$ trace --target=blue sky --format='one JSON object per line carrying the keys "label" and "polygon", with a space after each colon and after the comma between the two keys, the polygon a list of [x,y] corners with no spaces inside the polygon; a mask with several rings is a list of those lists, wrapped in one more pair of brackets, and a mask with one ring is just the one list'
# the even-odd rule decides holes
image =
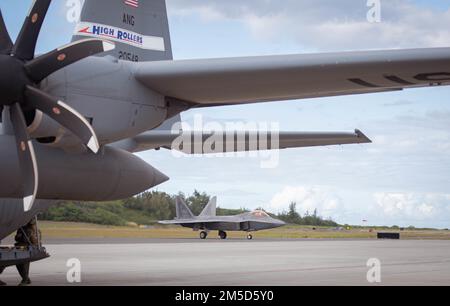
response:
{"label": "blue sky", "polygon": [[[202,114],[204,118],[221,122],[234,121],[279,122],[282,130],[303,131],[349,131],[359,128],[375,142],[371,145],[287,150],[280,153],[280,166],[274,169],[261,169],[260,160],[249,158],[174,158],[168,151],[146,152],[140,156],[171,177],[171,181],[159,187],[161,191],[190,193],[195,189],[219,196],[219,205],[226,207],[264,207],[272,211],[284,210],[291,201],[297,201],[301,212],[318,208],[320,213],[341,223],[359,224],[366,219],[371,224],[430,226],[448,228],[450,222],[450,88],[434,88],[392,93],[295,101],[191,111],[183,115],[188,122],[196,114]],[[450,5],[447,1],[401,0],[382,1],[382,23],[369,25],[365,16],[367,9],[365,0],[351,0],[335,1],[326,0],[228,1],[168,0],[169,16],[174,54],[175,59],[240,56],[394,48],[450,46]],[[65,0],[55,0],[45,24],[38,46],[38,52],[45,52],[68,42],[74,25],[67,22]],[[0,5],[12,36],[17,35],[31,1],[3,0]]]}

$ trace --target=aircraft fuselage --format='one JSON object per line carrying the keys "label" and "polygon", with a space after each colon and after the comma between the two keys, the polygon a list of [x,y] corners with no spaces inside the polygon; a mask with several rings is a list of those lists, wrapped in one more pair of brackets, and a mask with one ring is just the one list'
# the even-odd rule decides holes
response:
{"label": "aircraft fuselage", "polygon": [[[155,128],[162,124],[168,117],[168,110],[165,97],[144,86],[133,77],[135,63],[117,60],[111,57],[91,57],[57,72],[45,80],[43,84],[43,89],[74,107],[91,122],[101,145],[108,144],[135,136],[141,133]],[[67,131],[61,132],[61,127],[48,117],[37,114],[30,126],[31,137],[40,138],[56,137],[55,141],[51,146],[69,148],[77,145],[77,140]]]}

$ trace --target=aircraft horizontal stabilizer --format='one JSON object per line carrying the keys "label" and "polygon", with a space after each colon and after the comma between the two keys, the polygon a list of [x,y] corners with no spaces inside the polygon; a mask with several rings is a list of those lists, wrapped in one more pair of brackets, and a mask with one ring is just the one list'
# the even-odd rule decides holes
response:
{"label": "aircraft horizontal stabilizer", "polygon": [[352,133],[338,132],[281,132],[278,134],[274,134],[259,132],[229,132],[223,133],[177,132],[157,130],[153,130],[144,133],[126,141],[116,144],[122,148],[131,152],[140,152],[149,150],[162,148],[180,151],[187,154],[210,154],[268,150],[323,146],[354,144],[362,144],[371,143],[371,140],[359,130]]}

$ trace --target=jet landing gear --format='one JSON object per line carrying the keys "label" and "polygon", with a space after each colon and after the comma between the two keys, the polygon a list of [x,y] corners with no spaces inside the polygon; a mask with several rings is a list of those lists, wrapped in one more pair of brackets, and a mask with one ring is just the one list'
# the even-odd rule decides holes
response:
{"label": "jet landing gear", "polygon": [[205,240],[207,238],[208,234],[209,233],[205,231],[201,231],[200,234],[200,239]]}
{"label": "jet landing gear", "polygon": [[252,240],[253,239],[253,235],[249,233],[247,236],[248,241],[249,240]]}
{"label": "jet landing gear", "polygon": [[[16,242],[14,247],[0,247],[0,275],[4,270],[6,268],[12,266],[16,266],[17,270],[22,278],[20,286],[31,285],[31,281],[29,277],[30,263],[44,259],[49,257],[49,255],[44,247],[42,247],[40,233],[37,227],[37,220],[35,218],[25,226],[19,229],[15,237]],[[0,286],[5,284],[0,281]]]}
{"label": "jet landing gear", "polygon": [[225,240],[227,239],[227,233],[224,231],[219,231],[219,235],[220,239]]}

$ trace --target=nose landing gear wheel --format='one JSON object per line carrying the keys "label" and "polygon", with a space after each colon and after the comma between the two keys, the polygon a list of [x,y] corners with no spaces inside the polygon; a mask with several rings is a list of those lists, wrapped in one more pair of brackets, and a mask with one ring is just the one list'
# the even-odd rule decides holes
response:
{"label": "nose landing gear wheel", "polygon": [[200,231],[200,239],[205,240],[207,238],[208,234],[206,231],[202,231],[201,233]]}
{"label": "nose landing gear wheel", "polygon": [[220,239],[224,240],[227,239],[227,233],[223,231],[219,231],[219,235]]}
{"label": "nose landing gear wheel", "polygon": [[252,240],[253,238],[254,237],[250,234],[248,234],[247,238],[248,240]]}

